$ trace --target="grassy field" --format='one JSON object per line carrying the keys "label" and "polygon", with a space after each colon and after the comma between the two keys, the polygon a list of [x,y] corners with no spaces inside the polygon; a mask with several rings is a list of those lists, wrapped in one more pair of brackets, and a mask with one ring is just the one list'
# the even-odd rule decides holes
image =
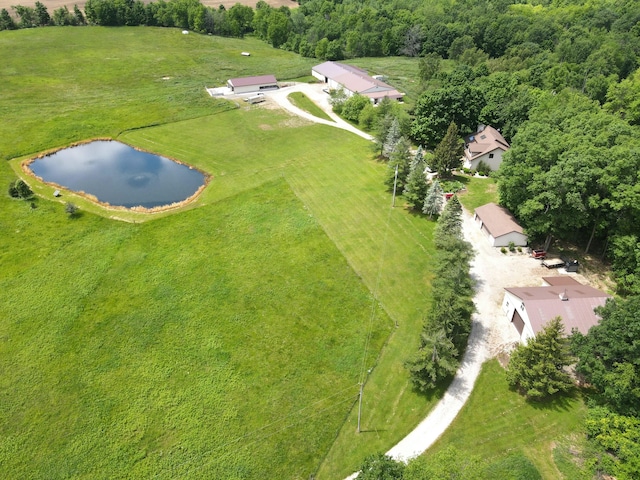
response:
{"label": "grassy field", "polygon": [[540,404],[526,402],[522,396],[508,388],[504,370],[495,359],[484,365],[475,388],[466,404],[452,425],[426,455],[432,454],[447,446],[452,445],[462,452],[476,455],[489,462],[498,464],[508,457],[524,456],[535,465],[542,478],[548,479],[569,478],[589,478],[589,475],[580,477],[580,470],[572,457],[556,447],[575,442],[574,437],[579,437],[583,430],[583,424],[586,408],[579,395]]}
{"label": "grassy field", "polygon": [[324,120],[333,121],[325,112],[312,101],[302,92],[294,92],[287,96],[292,104],[305,111],[319,118]]}
{"label": "grassy field", "polygon": [[[428,296],[432,223],[391,206],[391,198],[382,188],[385,166],[372,160],[368,142],[341,130],[309,124],[278,111],[221,103],[206,96],[203,85],[218,85],[230,77],[271,71],[280,79],[303,77],[312,62],[256,42],[181,35],[179,31],[141,28],[59,28],[1,32],[3,90],[0,97],[0,151],[3,158],[21,157],[85,138],[109,136],[191,163],[214,176],[198,200],[179,213],[154,216],[154,222],[120,222],[78,198],[82,215],[70,220],[45,188],[34,206],[0,195],[0,250],[2,298],[0,302],[0,463],[11,478],[109,478],[127,476],[171,478],[307,478],[320,468],[348,474],[367,454],[400,438],[424,416],[431,404],[411,389],[401,363],[415,347]],[[371,370],[364,392],[363,434],[355,435],[351,415],[362,373]],[[339,432],[339,442],[357,442],[350,457],[330,449]],[[0,163],[0,183],[6,185],[16,176],[9,163]],[[238,52],[251,50],[250,64]],[[118,213],[120,217],[139,221],[142,217]]]}

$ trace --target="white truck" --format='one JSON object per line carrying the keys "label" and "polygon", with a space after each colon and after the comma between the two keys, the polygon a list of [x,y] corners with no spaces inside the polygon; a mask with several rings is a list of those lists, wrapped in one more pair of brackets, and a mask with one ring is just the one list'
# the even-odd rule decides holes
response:
{"label": "white truck", "polygon": [[259,93],[255,94],[244,99],[247,103],[252,104],[260,103],[265,101],[265,97],[263,93]]}

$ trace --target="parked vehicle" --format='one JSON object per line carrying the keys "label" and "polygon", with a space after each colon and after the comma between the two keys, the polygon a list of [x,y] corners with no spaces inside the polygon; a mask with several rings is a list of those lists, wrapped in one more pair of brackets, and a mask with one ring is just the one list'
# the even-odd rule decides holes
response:
{"label": "parked vehicle", "polygon": [[258,93],[254,95],[246,98],[244,100],[250,104],[253,104],[263,102],[265,101],[265,97],[263,93]]}
{"label": "parked vehicle", "polygon": [[546,251],[541,249],[532,249],[530,253],[533,258],[538,259],[544,259],[546,256]]}

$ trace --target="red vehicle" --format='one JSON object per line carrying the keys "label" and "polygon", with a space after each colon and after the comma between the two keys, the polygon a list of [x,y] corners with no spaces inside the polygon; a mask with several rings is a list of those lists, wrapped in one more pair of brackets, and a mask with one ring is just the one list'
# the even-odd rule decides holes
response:
{"label": "red vehicle", "polygon": [[546,256],[546,251],[541,249],[535,249],[531,251],[531,256],[536,259],[544,259]]}

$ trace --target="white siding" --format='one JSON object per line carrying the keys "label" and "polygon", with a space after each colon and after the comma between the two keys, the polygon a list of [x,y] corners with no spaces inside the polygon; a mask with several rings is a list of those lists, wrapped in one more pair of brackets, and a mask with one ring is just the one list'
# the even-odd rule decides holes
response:
{"label": "white siding", "polygon": [[518,313],[524,322],[524,328],[520,340],[522,343],[526,343],[531,338],[535,337],[528,315],[526,308],[522,300],[508,292],[506,292],[502,304],[502,308],[508,322],[511,323],[515,311],[517,308]]}
{"label": "white siding", "polygon": [[[465,158],[464,167],[469,168],[473,170],[477,169],[479,163],[482,161],[489,166],[492,171],[498,170],[502,161],[503,150],[498,148],[479,157],[471,161]],[[489,158],[491,154],[493,154],[493,158]]]}
{"label": "white siding", "polygon": [[510,242],[513,242],[515,246],[527,246],[527,236],[517,232],[512,232],[494,239],[494,238],[490,236],[490,240],[491,244],[495,247],[508,247]]}

